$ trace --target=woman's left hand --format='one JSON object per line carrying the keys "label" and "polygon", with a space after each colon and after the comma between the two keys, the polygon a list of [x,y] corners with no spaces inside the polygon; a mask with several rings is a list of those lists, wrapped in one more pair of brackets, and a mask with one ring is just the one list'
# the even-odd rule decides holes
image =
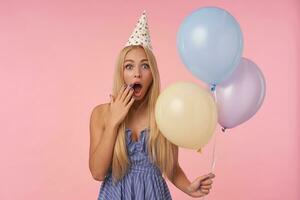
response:
{"label": "woman's left hand", "polygon": [[193,197],[202,197],[208,194],[210,190],[212,187],[212,182],[213,184],[212,178],[216,177],[215,176],[213,173],[209,173],[211,174],[204,175],[195,179],[188,187],[187,190],[189,195]]}

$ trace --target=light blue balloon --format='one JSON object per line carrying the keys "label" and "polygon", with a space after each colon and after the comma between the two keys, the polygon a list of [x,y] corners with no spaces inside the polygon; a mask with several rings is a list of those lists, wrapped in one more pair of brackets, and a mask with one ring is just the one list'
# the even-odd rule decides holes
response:
{"label": "light blue balloon", "polygon": [[243,36],[239,24],[231,14],[221,8],[213,7],[204,7],[193,12],[185,18],[179,29],[177,36],[177,46],[181,59],[188,69],[198,78],[212,85],[216,85],[231,75],[239,63],[241,58],[243,46]]}

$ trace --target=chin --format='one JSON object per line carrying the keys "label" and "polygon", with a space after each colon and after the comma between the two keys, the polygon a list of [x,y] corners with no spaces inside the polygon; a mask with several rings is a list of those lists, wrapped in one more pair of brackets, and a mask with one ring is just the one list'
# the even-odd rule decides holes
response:
{"label": "chin", "polygon": [[135,101],[139,101],[144,99],[144,96],[140,96],[138,97],[134,97],[135,99]]}

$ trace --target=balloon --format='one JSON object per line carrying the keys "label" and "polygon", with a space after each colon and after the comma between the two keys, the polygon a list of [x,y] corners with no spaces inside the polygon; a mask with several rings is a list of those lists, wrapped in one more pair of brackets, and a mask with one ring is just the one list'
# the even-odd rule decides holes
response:
{"label": "balloon", "polygon": [[171,142],[179,146],[186,148],[199,150],[202,147],[210,140],[217,124],[217,107],[211,94],[194,83],[184,82],[178,82],[166,88],[158,97],[155,107],[155,117],[158,127],[164,136]]}
{"label": "balloon", "polygon": [[250,60],[245,58],[242,58],[240,63],[237,68],[231,76],[223,82],[217,86],[215,91],[217,104],[218,108],[218,121],[220,125],[226,128],[232,128],[248,120],[258,111],[262,104],[265,96],[265,80],[263,75],[257,65]]}
{"label": "balloon", "polygon": [[177,46],[181,59],[188,69],[193,75],[209,84],[218,84],[223,80],[230,76],[230,74],[234,71],[240,60],[242,54],[243,44],[243,36],[239,24],[231,14],[221,8],[213,7],[204,7],[193,12],[185,18],[179,29],[177,36]]}

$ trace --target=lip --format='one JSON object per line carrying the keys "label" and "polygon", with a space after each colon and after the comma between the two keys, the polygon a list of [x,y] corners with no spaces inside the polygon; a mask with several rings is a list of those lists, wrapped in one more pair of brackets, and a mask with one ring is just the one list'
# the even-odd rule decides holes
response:
{"label": "lip", "polygon": [[141,85],[143,84],[139,81],[135,81],[130,84],[132,85],[137,84],[141,84]]}
{"label": "lip", "polygon": [[140,97],[142,93],[142,91],[141,91],[137,93],[135,92],[132,94],[136,97]]}
{"label": "lip", "polygon": [[143,88],[143,84],[139,81],[134,81],[136,82],[133,82],[129,85],[132,87],[136,84],[140,84],[141,86],[141,88]]}

